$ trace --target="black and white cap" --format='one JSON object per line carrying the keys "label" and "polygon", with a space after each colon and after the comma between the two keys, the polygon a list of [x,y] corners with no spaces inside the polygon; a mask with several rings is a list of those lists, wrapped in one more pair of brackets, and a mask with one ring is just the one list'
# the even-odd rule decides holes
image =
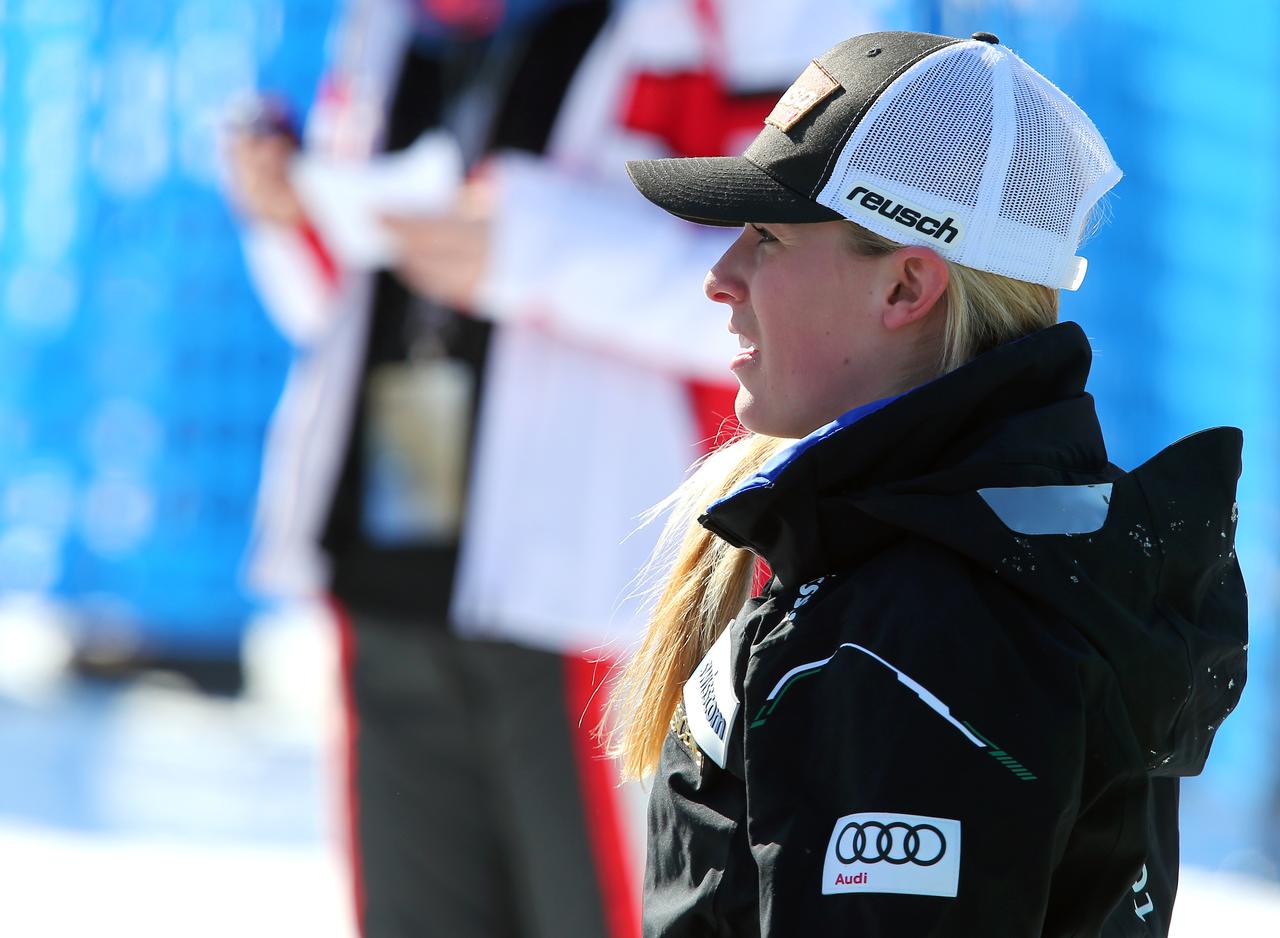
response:
{"label": "black and white cap", "polygon": [[1025,281],[1073,290],[1083,281],[1087,261],[1075,255],[1093,206],[1123,175],[1093,123],[1075,103],[990,34],[978,33],[966,40],[914,32],[880,32],[847,39],[812,62],[778,102],[759,135],[742,156],[632,161],[627,169],[642,194],[671,213],[698,223],[729,226],[753,222],[797,223],[849,219],[897,243],[926,245],[956,263]]}

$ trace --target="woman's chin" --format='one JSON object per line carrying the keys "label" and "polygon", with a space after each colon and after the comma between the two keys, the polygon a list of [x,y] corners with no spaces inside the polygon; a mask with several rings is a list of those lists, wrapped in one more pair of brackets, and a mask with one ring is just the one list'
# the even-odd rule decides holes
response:
{"label": "woman's chin", "polygon": [[760,408],[754,396],[744,387],[740,385],[735,400],[734,408],[736,417],[741,426],[754,433],[767,433],[759,427]]}
{"label": "woman's chin", "polygon": [[735,401],[735,414],[742,427],[755,434],[786,439],[797,439],[806,435],[810,430],[801,428],[802,421],[797,420],[794,415],[777,412],[777,408],[771,409],[761,400],[756,397],[746,388],[740,386]]}

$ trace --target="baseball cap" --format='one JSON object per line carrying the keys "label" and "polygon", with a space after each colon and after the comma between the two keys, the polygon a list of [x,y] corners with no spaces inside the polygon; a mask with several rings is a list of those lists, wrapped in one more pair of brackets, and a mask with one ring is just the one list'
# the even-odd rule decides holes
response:
{"label": "baseball cap", "polygon": [[1056,288],[1075,290],[1083,280],[1087,261],[1075,255],[1094,205],[1123,175],[1093,123],[1075,103],[988,32],[964,39],[914,32],[879,32],[848,38],[811,62],[774,107],[758,136],[742,156],[629,161],[627,170],[641,194],[671,213],[701,224],[735,226],[750,222],[799,223],[849,219],[897,243],[925,245],[958,264]]}

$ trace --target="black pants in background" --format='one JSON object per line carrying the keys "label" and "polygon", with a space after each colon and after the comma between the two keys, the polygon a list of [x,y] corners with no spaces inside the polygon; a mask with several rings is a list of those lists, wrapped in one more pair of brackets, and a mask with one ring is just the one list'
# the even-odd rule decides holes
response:
{"label": "black pants in background", "polygon": [[584,801],[572,706],[566,696],[566,658],[505,643],[460,639],[443,628],[388,620],[347,609],[344,668],[353,733],[351,804],[362,938],[618,938],[618,915],[606,912]]}

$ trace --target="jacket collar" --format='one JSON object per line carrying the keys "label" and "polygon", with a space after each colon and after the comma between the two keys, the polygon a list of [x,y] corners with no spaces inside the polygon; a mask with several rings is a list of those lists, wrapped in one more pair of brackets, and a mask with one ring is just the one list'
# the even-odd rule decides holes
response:
{"label": "jacket collar", "polygon": [[700,520],[708,529],[737,546],[749,548],[764,557],[785,586],[854,562],[896,536],[892,528],[859,511],[855,503],[862,497],[908,492],[944,495],[986,486],[1080,481],[1107,472],[1107,457],[1090,396],[1084,390],[1092,353],[1080,327],[1068,321],[998,347],[954,371],[902,395],[858,408],[789,447],[739,488],[710,507]]}

